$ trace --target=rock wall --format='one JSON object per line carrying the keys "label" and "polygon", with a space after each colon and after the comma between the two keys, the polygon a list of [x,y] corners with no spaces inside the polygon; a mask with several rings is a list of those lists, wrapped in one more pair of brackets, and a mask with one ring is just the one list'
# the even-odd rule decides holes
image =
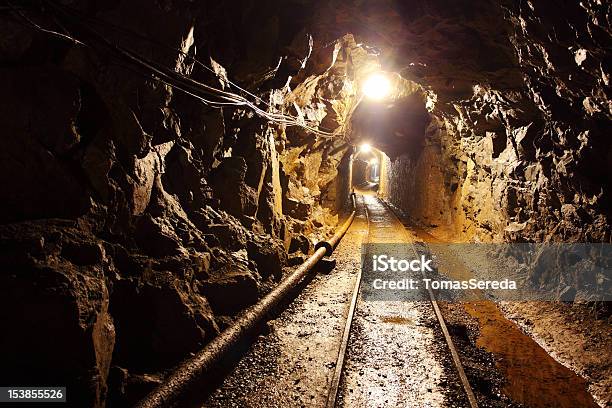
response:
{"label": "rock wall", "polygon": [[[350,145],[371,136],[390,159],[385,187],[393,201],[423,223],[452,226],[465,239],[609,241],[611,150],[607,130],[611,115],[609,79],[610,5],[604,2],[567,3],[516,1],[303,1],[171,2],[71,0],[58,9],[29,2],[17,10],[3,10],[0,19],[1,102],[0,107],[0,183],[4,192],[0,208],[0,312],[4,326],[11,328],[0,337],[4,360],[0,383],[65,383],[71,387],[71,400],[79,406],[123,406],[140,397],[159,381],[161,373],[207,342],[280,279],[287,259],[308,251],[334,227],[350,187]],[[271,113],[286,113],[327,132],[318,135],[301,127],[271,123],[243,107],[211,106],[159,80],[176,75],[244,95],[229,80],[257,93],[259,107]],[[394,72],[400,90],[390,107],[357,102],[365,73],[382,68]],[[135,64],[116,45],[136,54],[148,64]],[[89,45],[85,47],[65,38],[63,32]],[[30,22],[60,33],[40,32]]]}
{"label": "rock wall", "polygon": [[[612,116],[609,94],[609,68],[605,56],[610,43],[610,6],[596,2],[568,3],[560,7],[552,2],[517,4],[505,11],[504,20],[509,27],[508,40],[522,76],[522,83],[512,89],[504,89],[493,83],[474,86],[472,96],[458,105],[458,114],[447,128],[462,137],[461,149],[467,156],[462,200],[465,213],[475,212],[478,206],[492,215],[482,220],[474,220],[474,227],[499,239],[537,241],[557,240],[569,242],[581,241],[610,242],[610,178],[612,146],[604,128]],[[477,187],[483,184],[488,187],[488,192]]]}
{"label": "rock wall", "polygon": [[[347,196],[347,144],[340,138],[318,138],[298,128],[271,123],[238,106],[211,107],[160,80],[160,76],[125,58],[109,42],[136,54],[154,68],[158,66],[218,88],[240,92],[227,79],[258,92],[264,110],[292,113],[333,131],[344,124],[355,90],[344,80],[351,65],[345,50],[359,48],[351,37],[314,51],[311,38],[297,26],[282,17],[289,6],[246,1],[230,5],[207,2],[115,2],[107,4],[85,0],[63,2],[67,7],[41,9],[34,4],[0,15],[2,77],[0,181],[4,191],[0,214],[0,315],[7,330],[0,338],[3,366],[0,383],[67,384],[73,406],[123,406],[132,404],[160,380],[160,374],[200,348],[280,280],[288,258],[298,259],[332,231]],[[70,33],[87,47],[34,28],[28,22]],[[234,7],[239,7],[245,14],[237,18]]]}
{"label": "rock wall", "polygon": [[[388,168],[385,175],[387,188],[384,195],[391,203],[400,208],[414,220],[429,227],[445,226],[458,227],[455,223],[460,214],[457,208],[457,201],[461,199],[458,195],[458,187],[460,180],[458,176],[449,172],[447,167],[452,160],[444,150],[440,133],[444,132],[444,128],[432,123],[429,127],[427,136],[419,150],[410,154],[403,154],[393,160],[389,160]],[[455,228],[453,232],[458,233]]]}
{"label": "rock wall", "polygon": [[[385,150],[392,160],[389,176],[390,199],[422,224],[445,225],[455,231],[457,239],[528,241],[610,241],[610,212],[612,208],[610,193],[612,146],[606,130],[611,118],[609,49],[611,37],[610,4],[599,2],[566,3],[518,1],[486,2],[416,2],[406,6],[390,2],[347,4],[341,10],[368,23],[361,29],[352,23],[352,18],[343,19],[359,39],[381,47],[383,65],[390,71],[398,70],[405,79],[418,85],[421,103],[429,111],[432,121],[418,147],[397,148],[398,143]],[[414,139],[405,130],[412,119],[395,120],[386,132],[387,137],[404,135],[406,143]],[[414,108],[406,107],[405,112],[414,112]]]}

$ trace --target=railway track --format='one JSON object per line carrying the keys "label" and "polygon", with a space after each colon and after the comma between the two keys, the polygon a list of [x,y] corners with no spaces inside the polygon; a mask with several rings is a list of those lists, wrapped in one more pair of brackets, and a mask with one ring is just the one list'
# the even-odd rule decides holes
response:
{"label": "railway track", "polygon": [[[338,405],[348,406],[445,406],[451,387],[455,396],[461,394],[462,406],[477,407],[476,402],[432,292],[430,302],[409,302],[397,300],[386,302],[361,302],[361,268],[358,268],[346,321],[339,320],[337,332],[342,337],[338,351],[334,352],[335,343],[329,351],[330,362],[337,358],[329,390],[322,386],[318,406],[334,407]],[[197,388],[196,383],[215,370],[208,370],[234,350],[233,341],[254,326],[259,315],[265,316],[268,306],[277,303],[279,296],[304,277],[317,260],[334,248],[350,225],[357,211],[353,211],[351,217],[330,241],[319,246],[314,257],[299,268],[276,289],[251,310],[242,316],[239,324],[232,326],[194,357],[185,361],[155,390],[139,403],[138,407],[149,408],[173,405],[184,393]],[[409,235],[397,217],[377,197],[358,195],[358,200],[366,220],[358,229],[365,242],[388,243],[410,243]],[[271,361],[262,362],[236,375],[238,382],[250,377],[257,378],[253,373],[274,363],[274,356]],[[448,375],[450,365],[442,362],[450,354],[455,365],[457,374]],[[257,398],[247,400],[246,406],[263,406]],[[347,281],[341,292],[336,292],[338,296],[351,290],[351,282]],[[309,362],[324,355],[315,353],[308,358]],[[432,328],[436,324],[441,328],[435,332]],[[313,327],[322,321],[312,320]],[[225,394],[216,394],[227,401]],[[353,254],[361,252],[355,247]],[[233,395],[240,392],[234,388]],[[459,382],[463,387],[463,393],[459,387]],[[284,399],[277,396],[273,400]]]}
{"label": "railway track", "polygon": [[[326,408],[333,408],[337,405],[343,378],[345,374],[347,360],[352,332],[354,328],[360,304],[360,295],[363,271],[359,270],[352,293],[351,300],[335,367],[326,403]],[[367,243],[391,240],[395,241],[401,234],[395,234],[392,227],[386,222],[385,218],[392,218],[395,225],[403,225],[395,215],[382,201],[375,197],[360,195],[359,200],[365,212],[368,230],[367,237]],[[427,294],[429,298],[432,311],[446,343],[446,347],[452,358],[453,364],[470,407],[477,408],[478,404],[461,362],[456,348],[452,340],[432,289],[427,289]],[[418,253],[412,242],[408,239],[403,239],[404,243],[409,244],[414,255],[418,258]],[[407,238],[407,234],[403,234],[403,238]],[[391,342],[395,340],[391,338],[387,340]]]}
{"label": "railway track", "polygon": [[[138,407],[185,406],[220,408],[233,407],[290,407],[294,406],[333,407],[444,407],[448,406],[477,407],[477,402],[452,339],[459,342],[464,363],[469,364],[471,377],[478,388],[481,404],[494,407],[511,407],[518,406],[495,388],[505,378],[494,372],[484,375],[494,361],[474,355],[470,345],[462,341],[461,320],[457,321],[456,309],[443,307],[451,329],[452,338],[433,292],[423,287],[415,298],[406,299],[405,294],[380,299],[370,298],[372,277],[367,267],[363,273],[359,261],[378,252],[379,247],[359,247],[364,243],[382,243],[403,244],[395,247],[406,259],[419,256],[423,251],[418,238],[422,233],[408,224],[404,225],[389,206],[374,196],[358,195],[355,200],[360,203],[347,222],[331,241],[320,245],[316,252],[320,258],[328,253],[326,245],[334,248],[355,217],[356,221],[335,255],[339,269],[332,274],[318,274],[313,270],[314,281],[272,322],[270,336],[260,337],[218,385],[206,374],[219,375],[214,369],[202,374],[203,368],[211,366],[210,360],[241,353],[226,340],[247,326],[231,326],[221,337],[223,347],[210,347],[181,367],[148,399],[154,403],[142,404]],[[281,288],[306,276],[308,267],[317,264],[315,258],[299,268],[282,284]],[[180,397],[179,392],[193,393],[185,398],[191,405],[173,405],[165,395]],[[260,307],[276,300],[277,296],[268,297]],[[201,385],[210,383],[211,390],[198,389]],[[254,314],[244,315],[251,326]],[[580,403],[559,406],[588,406]],[[551,401],[556,401],[559,395],[553,395]],[[579,397],[570,401],[582,401]],[[413,277],[419,279],[418,271]]]}

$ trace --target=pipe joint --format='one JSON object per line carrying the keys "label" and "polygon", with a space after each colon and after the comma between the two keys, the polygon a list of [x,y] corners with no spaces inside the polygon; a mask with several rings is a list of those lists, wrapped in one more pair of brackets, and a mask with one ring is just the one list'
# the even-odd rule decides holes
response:
{"label": "pipe joint", "polygon": [[333,247],[328,241],[320,241],[316,244],[315,245],[315,251],[321,248],[325,248],[326,249],[325,256],[331,256],[332,253],[334,248]]}

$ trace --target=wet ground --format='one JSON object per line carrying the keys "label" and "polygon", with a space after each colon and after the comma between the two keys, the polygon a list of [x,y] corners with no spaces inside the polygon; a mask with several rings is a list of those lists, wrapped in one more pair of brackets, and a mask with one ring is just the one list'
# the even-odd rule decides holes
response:
{"label": "wet ground", "polygon": [[[446,321],[452,329],[453,339],[462,354],[462,361],[471,369],[467,369],[470,382],[480,396],[480,403],[489,406],[521,406],[537,408],[554,407],[564,408],[577,407],[598,407],[593,397],[588,391],[587,381],[549,355],[541,346],[504,315],[496,303],[492,301],[481,300],[477,301],[446,303],[441,305]],[[469,279],[475,277],[466,266],[467,259],[458,259],[455,255],[447,253],[437,253],[438,268],[446,275],[455,279]],[[425,245],[429,243],[440,243],[439,239],[403,218],[403,224],[417,236],[417,240]],[[531,303],[532,308],[535,302],[505,302],[509,304]],[[582,345],[574,344],[572,348],[579,350]],[[483,367],[483,363],[490,366],[494,364],[494,369]],[[483,295],[476,295],[475,298],[482,299]]]}
{"label": "wet ground", "polygon": [[[463,394],[458,377],[452,368],[452,362],[437,323],[433,309],[429,302],[367,301],[361,298],[354,321],[337,406],[346,407],[420,407],[465,406],[467,402]],[[379,243],[398,243],[409,242],[414,239],[379,199],[372,195],[363,196],[369,219],[368,241]]]}
{"label": "wet ground", "polygon": [[361,243],[367,236],[367,223],[363,207],[359,206],[356,217],[351,227],[334,252],[334,257],[337,261],[337,268],[330,274],[318,274],[299,296],[274,320],[269,323],[270,333],[256,341],[234,370],[203,405],[213,407],[317,407],[325,405],[329,386],[335,365],[350,298],[360,266]]}
{"label": "wet ground", "polygon": [[[219,407],[324,407],[335,366],[351,295],[360,266],[362,242],[406,242],[425,241],[423,232],[404,227],[382,202],[374,196],[360,197],[356,220],[334,253],[338,267],[328,275],[318,274],[305,289],[269,326],[269,332],[259,337],[221,384],[200,406]],[[430,303],[426,302],[364,301],[360,298],[352,329],[336,407],[460,407],[469,406]],[[464,304],[452,303],[440,305],[480,407],[590,407],[594,404],[581,378],[555,361],[513,323],[506,320],[493,302],[473,302]]]}

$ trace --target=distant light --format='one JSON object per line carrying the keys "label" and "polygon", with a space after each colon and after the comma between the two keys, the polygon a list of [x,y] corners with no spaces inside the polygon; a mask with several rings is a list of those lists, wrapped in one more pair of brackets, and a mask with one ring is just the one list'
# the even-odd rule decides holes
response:
{"label": "distant light", "polygon": [[369,164],[373,166],[378,164],[378,160],[376,158],[372,158],[369,162]]}
{"label": "distant light", "polygon": [[370,144],[366,143],[364,143],[360,145],[360,152],[365,153],[370,152],[372,148]]}
{"label": "distant light", "polygon": [[365,96],[371,99],[376,100],[381,100],[388,96],[390,92],[391,88],[390,82],[386,76],[380,73],[376,73],[368,77],[365,82],[362,89]]}

